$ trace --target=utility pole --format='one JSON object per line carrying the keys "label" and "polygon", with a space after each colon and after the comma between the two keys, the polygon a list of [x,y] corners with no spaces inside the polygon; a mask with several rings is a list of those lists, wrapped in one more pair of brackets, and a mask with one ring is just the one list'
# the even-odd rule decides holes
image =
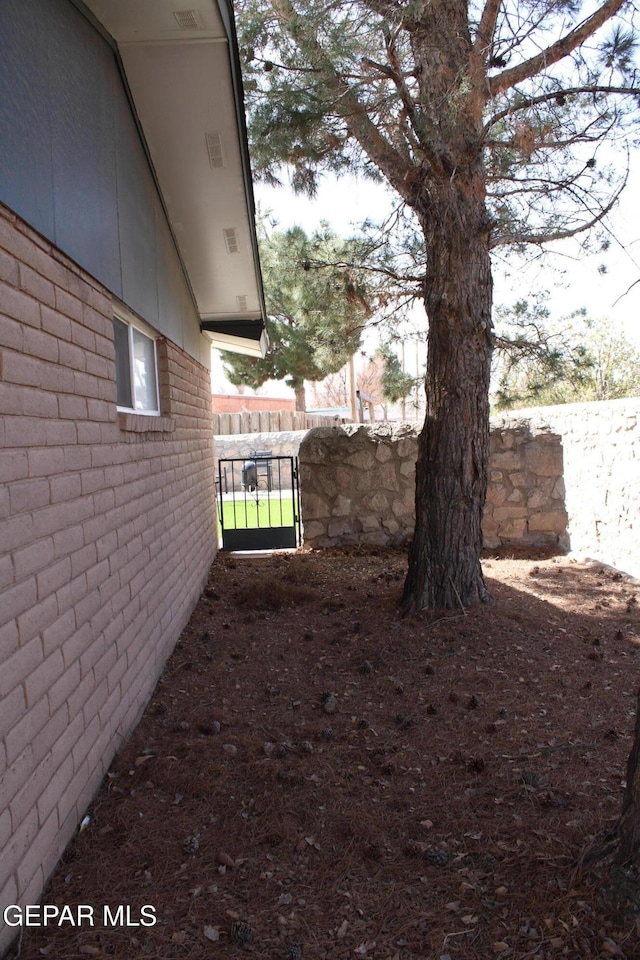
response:
{"label": "utility pole", "polygon": [[[406,372],[405,357],[405,340],[403,339],[401,343],[401,363],[403,379]],[[401,403],[402,407],[402,412],[401,413],[403,423],[406,421],[406,395],[403,395]]]}
{"label": "utility pole", "polygon": [[415,418],[417,424],[419,422],[420,380],[419,357],[419,337],[416,337],[415,343],[416,351],[416,382],[415,405]]}
{"label": "utility pole", "polygon": [[349,360],[348,364],[349,370],[350,407],[351,409],[351,422],[355,423],[358,422],[358,411],[356,391],[355,366],[354,361],[354,356],[352,355]]}

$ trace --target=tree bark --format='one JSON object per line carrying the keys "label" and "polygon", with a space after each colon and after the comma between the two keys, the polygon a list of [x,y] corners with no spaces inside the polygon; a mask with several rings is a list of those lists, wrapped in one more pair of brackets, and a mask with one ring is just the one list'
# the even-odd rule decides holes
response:
{"label": "tree bark", "polygon": [[294,384],[295,400],[295,408],[297,412],[306,412],[306,394],[304,382],[296,383]]}
{"label": "tree bark", "polygon": [[618,837],[618,844],[614,861],[619,865],[640,867],[640,692],[639,690],[637,704],[633,746],[627,761],[626,784],[623,799],[621,816],[617,827]]}
{"label": "tree bark", "polygon": [[482,544],[482,518],[486,495],[489,436],[489,386],[492,346],[491,326],[492,284],[489,245],[490,226],[484,203],[484,177],[480,161],[467,167],[466,174],[430,182],[418,210],[425,237],[427,260],[425,303],[429,324],[426,384],[426,420],[419,439],[416,485],[416,529],[409,553],[409,568],[404,588],[403,605],[406,612],[425,608],[464,607],[489,599],[480,564]]}

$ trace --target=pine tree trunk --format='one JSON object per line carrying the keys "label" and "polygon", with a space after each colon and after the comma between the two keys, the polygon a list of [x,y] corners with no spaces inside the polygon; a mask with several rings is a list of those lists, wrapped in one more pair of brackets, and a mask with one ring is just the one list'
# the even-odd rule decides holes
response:
{"label": "pine tree trunk", "polygon": [[427,185],[423,209],[418,211],[425,236],[427,259],[425,302],[429,324],[426,384],[426,420],[419,439],[416,485],[416,528],[409,555],[409,566],[402,602],[405,610],[463,607],[489,599],[480,564],[489,440],[489,384],[492,347],[491,328],[492,285],[489,251],[489,223],[484,204],[484,180],[480,164],[474,172]]}
{"label": "pine tree trunk", "polygon": [[623,797],[621,817],[617,827],[618,837],[618,843],[615,859],[616,863],[622,866],[633,866],[640,869],[640,690],[638,694],[633,746],[627,761],[626,785]]}
{"label": "pine tree trunk", "polygon": [[294,384],[295,400],[295,408],[297,412],[306,412],[306,395],[304,382]]}

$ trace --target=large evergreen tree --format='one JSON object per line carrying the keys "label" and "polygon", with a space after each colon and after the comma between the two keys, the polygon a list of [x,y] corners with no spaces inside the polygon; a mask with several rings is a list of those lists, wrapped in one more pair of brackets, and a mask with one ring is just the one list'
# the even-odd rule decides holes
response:
{"label": "large evergreen tree", "polygon": [[623,0],[586,3],[570,0],[240,0],[254,160],[268,179],[277,180],[283,161],[292,167],[294,186],[313,191],[319,171],[358,167],[386,180],[412,212],[425,243],[424,301],[428,318],[427,415],[420,439],[416,492],[416,525],[404,595],[405,608],[466,605],[488,598],[480,564],[488,450],[489,384],[493,340],[491,250],[498,245],[536,243],[574,235],[596,224],[610,208],[625,178],[625,170],[606,169],[602,142],[622,134],[636,114],[638,89],[633,69],[632,4]]}
{"label": "large evergreen tree", "polygon": [[261,260],[269,325],[270,346],[266,358],[258,359],[229,353],[224,355],[226,374],[232,383],[257,388],[269,379],[284,380],[296,392],[296,409],[305,410],[305,381],[319,381],[340,369],[359,348],[362,335],[377,302],[375,286],[359,263],[362,259],[362,242],[356,239],[341,239],[324,226],[309,237],[301,227],[295,227],[285,231],[263,232],[260,238]]}

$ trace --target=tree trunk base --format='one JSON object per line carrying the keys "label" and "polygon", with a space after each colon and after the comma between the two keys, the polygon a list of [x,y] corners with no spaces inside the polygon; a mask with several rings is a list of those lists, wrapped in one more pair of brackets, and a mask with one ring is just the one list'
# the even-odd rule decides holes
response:
{"label": "tree trunk base", "polygon": [[640,874],[636,867],[623,867],[613,862],[603,879],[600,891],[604,909],[619,922],[626,924],[640,915]]}
{"label": "tree trunk base", "polygon": [[618,863],[616,858],[617,840],[611,849],[612,844],[605,844],[599,849],[590,851],[578,873],[582,875],[588,874],[592,886],[595,890],[599,913],[603,918],[608,917],[618,928],[628,928],[631,924],[635,929],[640,915],[640,873],[635,865],[624,866]]}
{"label": "tree trunk base", "polygon": [[627,762],[627,775],[621,815],[616,827],[604,838],[600,847],[592,847],[583,857],[578,871],[593,873],[598,879],[604,909],[619,920],[630,920],[640,915],[640,690],[637,701],[634,740]]}
{"label": "tree trunk base", "polygon": [[[425,610],[458,610],[465,614],[466,609],[480,603],[490,603],[491,599],[483,575],[479,558],[474,550],[460,550],[449,540],[450,549],[446,558],[440,558],[422,531],[417,530],[409,550],[409,567],[405,581],[400,610],[404,616],[415,614]],[[432,554],[436,554],[435,562]]]}

